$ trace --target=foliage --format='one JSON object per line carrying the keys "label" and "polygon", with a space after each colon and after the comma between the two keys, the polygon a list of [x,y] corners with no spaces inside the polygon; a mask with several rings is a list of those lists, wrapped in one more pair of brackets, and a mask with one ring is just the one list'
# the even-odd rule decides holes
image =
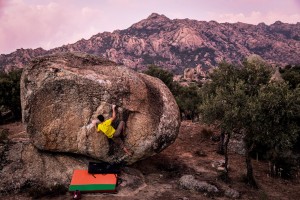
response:
{"label": "foliage", "polygon": [[300,117],[300,89],[299,87],[294,90],[290,90],[287,83],[276,83],[271,83],[260,88],[256,97],[252,99],[249,105],[249,110],[251,117],[251,121],[253,125],[252,129],[256,132],[264,133],[266,134],[257,134],[253,135],[252,140],[258,143],[262,141],[269,141],[265,145],[269,147],[276,147],[275,149],[291,148],[298,135],[300,128],[298,124]]}
{"label": "foliage", "polygon": [[150,65],[148,69],[144,73],[151,76],[158,78],[164,82],[171,91],[173,87],[173,75],[172,73],[168,71],[158,67],[154,65]]}
{"label": "foliage", "polygon": [[202,96],[203,102],[199,108],[201,113],[202,121],[211,124],[215,124],[219,126],[222,132],[227,135],[224,148],[225,165],[225,169],[224,180],[229,180],[227,167],[228,163],[228,158],[227,147],[229,140],[231,132],[241,132],[244,126],[243,122],[245,109],[244,111],[243,107],[246,103],[247,99],[247,95],[246,93],[249,89],[241,77],[245,76],[245,70],[242,71],[236,66],[225,63],[221,63],[219,67],[210,75],[211,81],[203,85],[202,92]]}
{"label": "foliage", "polygon": [[211,129],[203,128],[201,132],[201,135],[206,139],[208,139],[212,137],[213,135],[213,131]]}
{"label": "foliage", "polygon": [[293,145],[299,134],[299,108],[300,104],[299,100],[300,96],[299,89],[292,90],[286,83],[270,82],[271,70],[267,65],[262,62],[244,62],[242,66],[236,66],[222,62],[219,67],[211,75],[211,81],[203,86],[202,91],[202,96],[203,102],[199,107],[201,112],[202,120],[208,123],[219,125],[222,130],[229,134],[244,134],[246,149],[247,172],[249,181],[254,183],[251,160],[249,158],[249,154],[255,145],[259,144],[267,147],[268,152],[278,152],[269,158],[275,161],[282,152],[287,152]]}
{"label": "foliage", "polygon": [[[3,72],[0,73],[0,106],[2,106],[6,107],[12,112],[14,121],[15,120],[17,120],[21,118],[21,112],[20,91],[20,79],[22,71],[20,70],[16,70],[18,71],[13,71],[7,74]],[[1,119],[3,115],[0,115]]]}
{"label": "foliage", "polygon": [[283,69],[280,70],[282,78],[289,83],[289,84],[292,88],[296,88],[296,86],[300,84],[300,65],[292,66],[288,65]]}
{"label": "foliage", "polygon": [[9,132],[8,129],[4,129],[0,130],[0,143],[4,143],[8,140],[8,136]]}
{"label": "foliage", "polygon": [[195,118],[195,117],[199,115],[199,111],[198,106],[201,101],[200,89],[198,86],[194,85],[189,85],[191,86],[184,86],[186,87],[181,86],[177,86],[177,90],[173,91],[173,93],[175,96],[176,101],[179,106],[181,113],[183,113],[186,119],[190,119],[191,120]]}
{"label": "foliage", "polygon": [[282,171],[280,173],[285,175],[285,177],[291,176],[291,171],[294,164],[292,157],[291,150],[300,134],[300,127],[299,123],[300,119],[300,88],[299,86],[294,89],[290,89],[290,87],[287,83],[275,82],[266,85],[260,88],[257,96],[253,99],[249,105],[249,111],[251,114],[252,129],[253,133],[248,136],[255,145],[262,146],[266,152],[267,158],[270,160],[274,167],[271,169],[273,174],[278,174],[280,167]]}
{"label": "foliage", "polygon": [[200,106],[201,114],[204,121],[208,123],[216,123],[226,132],[234,132],[242,130],[247,123],[248,118],[245,107],[249,98],[257,94],[259,86],[267,83],[270,77],[270,71],[267,67],[260,65],[256,65],[252,63],[244,63],[244,66],[236,66],[226,63],[221,63],[217,69],[210,75],[211,81],[204,85],[202,89],[202,96],[203,102]]}

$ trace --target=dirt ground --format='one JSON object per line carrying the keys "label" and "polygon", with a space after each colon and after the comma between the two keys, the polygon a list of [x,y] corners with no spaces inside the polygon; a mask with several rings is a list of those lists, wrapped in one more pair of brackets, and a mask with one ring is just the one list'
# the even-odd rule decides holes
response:
{"label": "dirt ground", "polygon": [[[143,174],[145,182],[144,186],[139,190],[122,196],[115,194],[101,194],[97,193],[89,194],[83,194],[81,199],[102,199],[106,200],[115,199],[128,200],[155,199],[159,200],[172,199],[184,200],[205,199],[216,199],[221,200],[231,198],[224,195],[228,187],[238,191],[240,195],[239,199],[250,199],[295,200],[300,199],[300,177],[290,180],[275,178],[268,176],[268,162],[253,160],[253,165],[255,178],[259,186],[259,189],[252,188],[243,182],[243,177],[245,174],[245,162],[243,156],[230,152],[229,155],[229,170],[231,181],[228,183],[223,182],[220,177],[220,172],[212,166],[212,163],[223,160],[223,156],[216,153],[218,143],[211,140],[211,135],[202,130],[207,127],[198,123],[194,123],[190,121],[183,121],[181,125],[180,132],[175,142],[159,154],[138,162],[128,167],[139,170]],[[179,185],[179,179],[184,175],[193,175],[197,180],[204,181],[217,187],[221,191],[217,194],[213,194],[182,189]],[[15,140],[22,140],[22,133],[24,133],[24,126],[19,122],[0,126],[0,129],[8,128],[10,133],[10,139]],[[31,199],[27,194],[21,194],[21,195],[1,197],[5,199]],[[61,195],[61,196],[45,197],[42,199],[71,199],[71,194]],[[123,182],[119,187],[126,187]]]}

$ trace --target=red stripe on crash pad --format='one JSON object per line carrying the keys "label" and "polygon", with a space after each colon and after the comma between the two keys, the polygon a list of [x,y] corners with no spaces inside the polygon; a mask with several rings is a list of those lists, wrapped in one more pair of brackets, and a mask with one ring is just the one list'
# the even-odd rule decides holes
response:
{"label": "red stripe on crash pad", "polygon": [[87,170],[74,170],[72,179],[70,185],[76,185],[95,184],[116,184],[117,182],[117,176],[114,174],[89,174]]}

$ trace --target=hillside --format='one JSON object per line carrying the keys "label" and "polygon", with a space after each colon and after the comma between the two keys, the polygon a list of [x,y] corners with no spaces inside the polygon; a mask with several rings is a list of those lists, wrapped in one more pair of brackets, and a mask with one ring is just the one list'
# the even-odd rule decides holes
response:
{"label": "hillside", "polygon": [[185,68],[200,65],[206,70],[223,60],[236,63],[240,62],[246,57],[252,54],[257,54],[270,63],[283,65],[300,63],[300,21],[296,24],[289,24],[278,21],[268,26],[263,23],[256,25],[241,23],[218,23],[214,21],[199,21],[187,19],[170,19],[163,15],[153,13],[148,18],[134,24],[126,30],[117,30],[112,33],[108,32],[99,33],[93,36],[89,40],[82,39],[73,44],[69,44],[46,51],[41,48],[35,49],[19,49],[7,55],[0,55],[0,70],[11,70],[17,68],[21,68],[33,58],[37,56],[61,52],[69,52],[78,51],[103,56],[115,62],[123,64],[131,68],[140,70],[145,68],[150,64],[156,64],[177,73],[182,73]]}

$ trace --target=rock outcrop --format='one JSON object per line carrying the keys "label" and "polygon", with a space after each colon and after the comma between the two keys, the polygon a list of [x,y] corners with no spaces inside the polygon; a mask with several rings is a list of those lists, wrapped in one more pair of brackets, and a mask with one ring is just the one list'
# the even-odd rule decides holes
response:
{"label": "rock outcrop", "polygon": [[185,175],[181,177],[179,181],[179,185],[180,187],[185,189],[192,190],[200,192],[217,193],[219,192],[219,189],[215,186],[208,183],[204,181],[200,181],[196,179],[193,175]]}
{"label": "rock outcrop", "polygon": [[93,36],[89,39],[82,39],[73,44],[69,44],[46,51],[42,49],[20,49],[10,54],[4,55],[0,55],[0,68],[7,71],[15,68],[24,66],[30,59],[38,55],[42,55],[63,52],[69,52],[78,51],[103,56],[117,63],[122,63],[127,66],[134,69],[143,70],[150,64],[154,64],[175,72],[181,75],[186,67],[191,68],[201,65],[206,71],[224,60],[234,63],[240,63],[248,56],[252,54],[260,55],[263,59],[270,63],[278,65],[295,64],[300,64],[300,22],[294,24],[290,24],[278,22],[268,25],[263,23],[256,25],[241,23],[218,23],[214,21],[199,21],[187,19],[170,19],[163,15],[153,13],[148,18],[134,24],[127,29],[110,32],[99,33]]}
{"label": "rock outcrop", "polygon": [[[168,88],[159,79],[135,72],[123,66],[118,66],[111,62],[89,55],[67,53],[47,56],[37,59],[23,71],[21,82],[21,96],[23,120],[27,128],[27,131],[34,146],[41,150],[56,152],[65,152],[79,154],[108,162],[112,162],[122,159],[129,163],[145,158],[161,151],[176,140],[180,125],[179,110],[175,100]],[[125,146],[135,153],[132,157],[124,157],[124,153],[120,148],[101,133],[97,133],[94,127],[88,128],[90,123],[99,114],[103,114],[106,118],[110,116],[111,104],[116,104],[118,109],[118,119],[126,121],[126,135],[124,139]]]}
{"label": "rock outcrop", "polygon": [[[203,84],[203,83],[207,82],[207,81],[209,77],[209,72],[204,70],[202,66],[200,65],[198,65],[194,68],[186,68],[183,73],[183,75],[174,75],[173,80],[174,81],[178,82],[180,85],[185,86],[189,86],[191,83],[192,82],[199,84]],[[210,69],[213,70],[213,69],[214,68]]]}
{"label": "rock outcrop", "polygon": [[205,70],[199,65],[194,68],[187,68],[184,70],[183,79],[191,81],[195,81],[198,82],[203,79],[206,79],[207,77],[207,72],[205,72]]}

